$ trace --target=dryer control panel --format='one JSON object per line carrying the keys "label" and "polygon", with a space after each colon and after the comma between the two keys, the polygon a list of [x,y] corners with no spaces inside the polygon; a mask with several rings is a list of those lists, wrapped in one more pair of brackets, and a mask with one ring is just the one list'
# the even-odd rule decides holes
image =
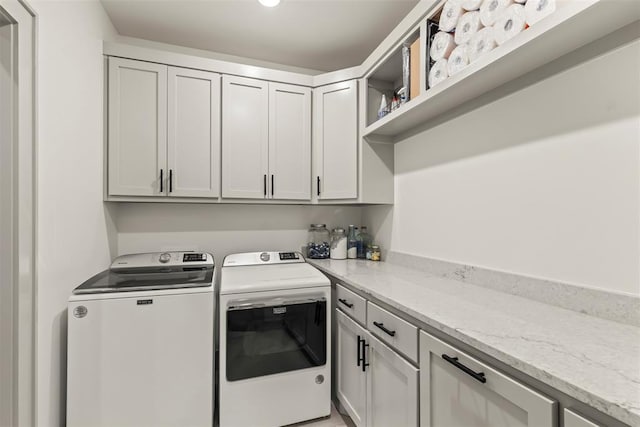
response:
{"label": "dryer control panel", "polygon": [[224,258],[223,266],[237,266],[260,265],[280,264],[297,263],[304,263],[306,262],[302,254],[298,252],[268,252],[263,252],[244,253],[236,254],[231,254]]}

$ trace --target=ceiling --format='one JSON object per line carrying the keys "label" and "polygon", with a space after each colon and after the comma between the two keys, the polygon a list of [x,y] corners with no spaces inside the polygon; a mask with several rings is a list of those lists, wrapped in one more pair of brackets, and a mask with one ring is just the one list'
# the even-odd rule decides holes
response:
{"label": "ceiling", "polygon": [[257,0],[101,0],[107,13],[120,35],[249,58],[321,71],[330,71],[359,65],[416,4],[419,0],[281,0],[279,7],[267,8],[259,4]]}

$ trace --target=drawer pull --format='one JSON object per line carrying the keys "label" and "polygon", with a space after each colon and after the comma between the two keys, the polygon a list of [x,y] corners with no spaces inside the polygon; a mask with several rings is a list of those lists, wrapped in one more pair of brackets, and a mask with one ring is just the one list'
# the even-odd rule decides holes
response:
{"label": "drawer pull", "polygon": [[451,357],[445,354],[442,354],[442,358],[467,374],[471,376],[482,383],[486,383],[485,373],[481,372],[476,372],[464,365],[458,361],[458,357]]}
{"label": "drawer pull", "polygon": [[364,341],[360,336],[361,335],[357,335],[357,365],[358,367],[361,366],[361,342],[365,342]]}
{"label": "drawer pull", "polygon": [[349,302],[345,299],[338,299],[339,302],[343,304],[349,308],[353,308],[354,304],[352,303],[347,303]]}
{"label": "drawer pull", "polygon": [[373,324],[380,329],[390,336],[394,337],[396,333],[396,331],[392,331],[386,328],[383,323],[379,323],[374,321]]}

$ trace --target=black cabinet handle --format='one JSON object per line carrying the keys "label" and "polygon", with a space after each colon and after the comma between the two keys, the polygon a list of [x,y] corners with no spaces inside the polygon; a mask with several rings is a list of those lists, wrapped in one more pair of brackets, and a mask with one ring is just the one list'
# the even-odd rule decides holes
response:
{"label": "black cabinet handle", "polygon": [[173,191],[172,182],[172,175],[173,177],[172,169],[170,169],[169,174],[169,192],[171,193]]}
{"label": "black cabinet handle", "polygon": [[361,342],[365,340],[361,339],[360,335],[357,335],[357,365],[358,367],[361,366]]}
{"label": "black cabinet handle", "polygon": [[380,329],[389,335],[393,337],[395,336],[396,332],[397,331],[392,331],[384,327],[383,323],[379,323],[374,321],[373,324]]}
{"label": "black cabinet handle", "polygon": [[467,374],[471,376],[482,383],[486,383],[485,373],[481,372],[476,372],[464,365],[458,361],[458,357],[451,357],[445,354],[442,354],[442,358]]}
{"label": "black cabinet handle", "polygon": [[163,179],[164,181],[163,174],[163,169],[160,169],[160,193],[163,193]]}
{"label": "black cabinet handle", "polygon": [[321,177],[317,176],[317,196],[320,196],[320,178]]}
{"label": "black cabinet handle", "polygon": [[338,299],[339,302],[343,304],[349,308],[351,308],[355,305],[352,303],[348,303],[347,300],[343,299]]}
{"label": "black cabinet handle", "polygon": [[271,178],[271,195],[274,196],[274,176],[272,173]]}
{"label": "black cabinet handle", "polygon": [[263,194],[266,198],[267,192],[267,176],[268,175],[264,174],[263,179]]}
{"label": "black cabinet handle", "polygon": [[362,372],[366,372],[366,367],[370,366],[368,365],[370,364],[366,362],[366,348],[370,345],[365,343],[367,342],[363,339],[361,340],[362,348],[362,354],[361,359],[362,365]]}

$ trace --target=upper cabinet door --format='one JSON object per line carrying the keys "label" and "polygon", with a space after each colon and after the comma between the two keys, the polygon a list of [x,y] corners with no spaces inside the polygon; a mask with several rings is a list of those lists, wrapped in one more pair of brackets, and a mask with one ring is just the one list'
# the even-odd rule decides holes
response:
{"label": "upper cabinet door", "polygon": [[[384,427],[388,426],[403,427],[418,427],[418,379],[419,371],[403,358],[369,333],[366,341],[369,345],[368,353],[369,375],[367,382],[367,427]],[[460,425],[464,424],[451,424],[447,426]]]}
{"label": "upper cabinet door", "polygon": [[458,426],[499,427],[552,427],[557,425],[557,415],[556,402],[544,396],[460,351],[456,348],[424,332],[420,332],[420,414],[422,427]]}
{"label": "upper cabinet door", "polygon": [[220,75],[213,73],[194,70],[170,67],[168,73],[168,195],[176,197],[219,197],[220,160]]}
{"label": "upper cabinet door", "polygon": [[310,200],[311,196],[310,178],[311,174],[311,89],[304,87],[274,83],[269,83],[269,184],[270,188],[269,195],[272,199]]}
{"label": "upper cabinet door", "polygon": [[268,83],[258,80],[225,75],[222,79],[222,156],[223,160],[222,171],[222,196],[229,198],[263,199],[267,196],[268,176]]}
{"label": "upper cabinet door", "polygon": [[156,196],[166,194],[167,171],[166,166],[167,140],[166,132],[167,126],[167,66],[144,62],[111,57],[109,61],[109,81],[108,96],[109,100],[108,151],[108,171],[109,181],[108,190],[110,195],[137,196]]}
{"label": "upper cabinet door", "polygon": [[358,145],[357,81],[350,81],[318,88],[314,90],[314,150],[315,166],[314,189],[319,199],[357,199],[358,181],[358,160],[357,149]]}

